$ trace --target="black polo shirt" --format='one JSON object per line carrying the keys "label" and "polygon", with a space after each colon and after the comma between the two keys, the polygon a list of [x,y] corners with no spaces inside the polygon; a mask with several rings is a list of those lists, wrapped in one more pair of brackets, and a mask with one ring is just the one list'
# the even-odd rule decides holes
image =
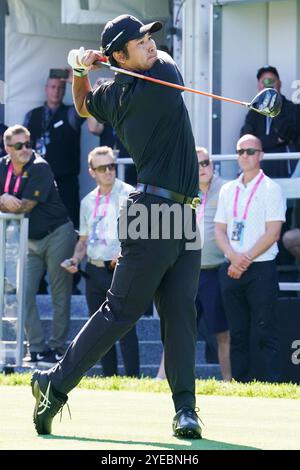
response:
{"label": "black polo shirt", "polygon": [[[114,128],[119,138],[135,162],[139,182],[161,187],[189,196],[196,196],[198,192],[198,166],[195,148],[195,144],[188,113],[183,100],[181,91],[176,89],[120,74],[117,74],[114,82],[105,83],[101,85],[87,96],[86,105],[89,113],[101,122],[109,122]],[[158,59],[150,70],[143,73],[144,75],[179,84],[184,84],[181,75],[173,59],[166,52],[158,51]]]}
{"label": "black polo shirt", "polygon": [[[41,239],[53,231],[60,226],[68,222],[68,217],[66,209],[61,201],[54,181],[54,177],[48,162],[33,152],[31,159],[23,168],[23,172],[19,189],[16,195],[13,192],[17,176],[12,175],[10,183],[9,192],[20,199],[26,199],[39,202],[28,215],[29,221],[29,239]],[[10,156],[5,156],[0,161],[0,196],[4,193],[6,179],[8,168],[10,161]]]}

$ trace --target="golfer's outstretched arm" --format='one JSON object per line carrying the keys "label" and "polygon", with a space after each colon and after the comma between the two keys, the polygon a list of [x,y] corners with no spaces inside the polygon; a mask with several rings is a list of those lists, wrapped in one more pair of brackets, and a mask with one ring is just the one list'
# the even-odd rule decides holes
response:
{"label": "golfer's outstretched arm", "polygon": [[91,116],[88,111],[86,107],[85,100],[88,94],[92,89],[90,81],[88,75],[82,77],[73,76],[73,85],[72,89],[74,105],[79,115],[83,117],[89,117]]}

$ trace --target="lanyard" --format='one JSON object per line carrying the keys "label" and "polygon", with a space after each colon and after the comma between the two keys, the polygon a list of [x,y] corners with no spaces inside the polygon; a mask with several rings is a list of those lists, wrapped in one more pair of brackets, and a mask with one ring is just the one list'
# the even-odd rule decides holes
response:
{"label": "lanyard", "polygon": [[[5,183],[4,192],[5,193],[9,193],[9,189],[13,171],[12,163],[9,164],[9,165]],[[13,191],[13,194],[17,194],[19,190],[21,179],[21,175],[19,175],[16,180]]]}
{"label": "lanyard", "polygon": [[203,199],[199,209],[198,212],[196,219],[198,224],[199,224],[202,219],[204,215],[205,208],[207,199],[207,193],[205,193],[203,197]]}
{"label": "lanyard", "polygon": [[[264,174],[262,171],[261,174],[254,187],[252,190],[246,205],[243,216],[243,220],[246,220],[250,204],[253,197],[258,188],[258,187],[264,176]],[[233,214],[234,218],[237,218],[238,213],[237,215],[238,200],[240,191],[240,187],[238,185],[236,188],[236,192],[235,196]]]}
{"label": "lanyard", "polygon": [[[102,191],[98,190],[95,206],[93,214],[93,218],[95,219],[96,218],[99,206],[101,194],[101,192]],[[102,216],[104,218],[107,214],[107,210],[110,198],[111,191],[106,196],[105,204]]]}

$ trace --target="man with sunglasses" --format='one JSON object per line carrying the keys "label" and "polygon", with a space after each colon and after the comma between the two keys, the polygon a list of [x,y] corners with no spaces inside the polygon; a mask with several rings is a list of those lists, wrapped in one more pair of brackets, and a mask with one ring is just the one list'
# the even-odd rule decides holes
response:
{"label": "man with sunglasses", "polygon": [[[96,183],[96,188],[86,195],[81,202],[80,209],[80,228],[79,233],[80,237],[75,247],[72,257],[61,264],[67,271],[73,274],[78,272],[78,265],[87,254],[86,279],[86,298],[90,317],[95,313],[106,299],[106,294],[111,284],[115,267],[120,250],[120,245],[117,232],[117,220],[121,204],[135,188],[116,178],[116,166],[112,148],[105,146],[94,148],[88,155],[89,173]],[[139,355],[138,342],[135,325],[131,330],[119,340],[125,369],[125,375],[139,377]],[[101,360],[103,376],[109,376],[118,375],[116,348],[114,344]]]}
{"label": "man with sunglasses", "polygon": [[[213,162],[209,157],[207,149],[203,147],[196,147],[199,167],[199,182],[201,203],[197,209],[197,220],[201,236],[202,245],[201,270],[197,295],[196,300],[198,331],[201,332],[201,327],[206,341],[207,352],[208,354],[209,348],[215,352],[216,348],[222,375],[224,381],[231,381],[230,353],[230,338],[228,329],[228,325],[222,303],[218,274],[220,267],[224,261],[224,254],[219,248],[216,243],[214,227],[214,217],[216,212],[219,193],[224,181],[213,173]],[[211,335],[215,335],[217,343],[217,349],[215,346],[215,338]],[[208,335],[205,334],[207,330]]]}
{"label": "man with sunglasses", "polygon": [[[25,213],[29,220],[29,234],[28,253],[26,271],[25,312],[25,328],[30,352],[24,361],[26,365],[45,364],[50,365],[55,363],[63,356],[69,323],[72,276],[60,267],[60,263],[72,254],[76,239],[73,223],[69,220],[66,209],[60,200],[52,172],[48,163],[33,151],[28,129],[19,125],[8,127],[4,134],[4,143],[7,155],[0,160],[0,208],[1,212]],[[53,314],[52,335],[47,344],[36,304],[36,295],[39,287],[39,283],[45,269],[47,269],[49,276],[53,306]]]}
{"label": "man with sunglasses", "polygon": [[[102,84],[93,92],[87,73],[95,67],[93,62],[103,59],[103,53],[114,65],[163,80],[183,84],[182,77],[173,59],[166,53],[158,50],[151,34],[161,29],[162,24],[158,22],[144,24],[132,15],[121,15],[106,24],[102,33],[102,52],[81,49],[70,51],[68,61],[74,70],[73,93],[76,108],[82,117],[94,116],[98,121],[111,123],[123,144],[135,162],[138,176],[137,192],[131,193],[120,213],[119,234],[121,245],[121,253],[116,266],[112,283],[105,301],[73,341],[59,366],[44,372],[35,372],[32,379],[32,391],[36,401],[34,423],[39,434],[50,434],[53,418],[68,399],[67,395],[78,383],[89,368],[104,355],[107,350],[134,325],[154,298],[161,320],[161,335],[164,343],[166,375],[171,389],[176,414],[172,424],[174,436],[181,438],[201,438],[201,428],[196,411],[195,380],[195,367],[197,334],[195,300],[198,285],[201,252],[194,208],[198,199],[198,167],[194,140],[187,110],[180,91],[121,74],[116,74],[114,81]],[[151,216],[155,210],[160,215],[152,225]],[[45,398],[47,408],[43,407],[41,393]],[[170,212],[179,214],[174,218]]]}
{"label": "man with sunglasses", "polygon": [[253,329],[256,344],[260,349],[263,372],[262,380],[277,382],[280,376],[279,363],[279,343],[277,327],[276,306],[278,291],[278,284],[275,260],[278,250],[277,243],[285,216],[285,201],[280,186],[263,173],[259,166],[263,157],[262,142],[254,135],[244,135],[237,143],[238,164],[242,172],[238,179],[228,182],[221,188],[215,220],[216,240],[227,259],[220,270],[220,278],[223,303],[229,324],[231,339],[231,356],[232,374],[234,379],[245,382],[253,378],[250,366],[250,336]]}
{"label": "man with sunglasses", "polygon": [[[297,105],[288,100],[282,94],[282,108],[280,114],[274,118],[268,117],[251,110],[247,114],[244,125],[241,130],[241,135],[250,134],[257,136],[261,140],[264,153],[284,153],[298,151],[299,139],[300,135],[299,114]],[[278,160],[263,161],[262,168],[267,176],[274,178],[285,177],[290,177],[294,171],[297,161],[295,160]],[[257,85],[258,91],[268,88],[275,88],[280,94],[282,84],[277,69],[273,66],[267,65],[260,68],[257,73]]]}

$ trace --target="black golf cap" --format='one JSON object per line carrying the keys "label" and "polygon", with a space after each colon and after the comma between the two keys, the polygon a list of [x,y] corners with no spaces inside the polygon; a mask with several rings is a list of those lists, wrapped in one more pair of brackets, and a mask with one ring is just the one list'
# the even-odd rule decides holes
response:
{"label": "black golf cap", "polygon": [[257,75],[257,80],[259,80],[262,75],[267,72],[269,72],[273,74],[279,79],[280,79],[279,74],[277,70],[274,66],[266,65],[265,65],[258,70]]}
{"label": "black golf cap", "polygon": [[102,48],[103,52],[106,56],[110,56],[112,52],[120,50],[127,42],[134,39],[138,39],[148,33],[153,33],[159,31],[162,27],[162,23],[157,21],[145,25],[134,16],[124,14],[117,17],[106,24],[101,36]]}

